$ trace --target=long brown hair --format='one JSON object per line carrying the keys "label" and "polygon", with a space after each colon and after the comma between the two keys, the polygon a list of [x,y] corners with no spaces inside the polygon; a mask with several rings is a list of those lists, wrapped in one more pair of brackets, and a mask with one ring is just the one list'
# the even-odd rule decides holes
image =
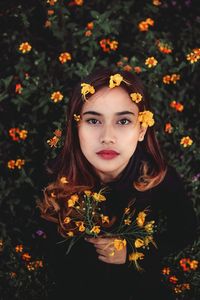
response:
{"label": "long brown hair", "polygon": [[[84,156],[80,147],[77,126],[77,121],[74,120],[74,114],[79,115],[81,114],[81,110],[84,102],[81,93],[81,84],[79,83],[74,89],[72,96],[68,104],[67,111],[67,122],[64,146],[54,165],[54,170],[57,179],[46,187],[44,190],[44,200],[39,202],[38,205],[44,218],[58,223],[62,225],[63,214],[65,216],[65,209],[64,200],[75,192],[82,191],[86,189],[94,189],[99,182],[99,178],[95,172],[94,169]],[[141,163],[140,172],[135,182],[133,182],[133,186],[140,191],[145,191],[159,184],[164,178],[166,171],[166,165],[157,140],[153,126],[148,128],[144,138],[144,139],[140,144],[143,152],[148,154],[152,163],[150,169],[147,162],[143,161]],[[133,93],[140,93],[143,100],[137,104],[139,111],[151,110],[148,97],[147,96],[141,81],[135,74],[127,71],[117,71],[124,79],[120,85],[128,94]],[[94,72],[82,81],[91,85],[94,86],[96,92],[109,84],[110,76],[116,73],[109,69],[102,69]],[[66,176],[69,183],[64,185],[59,179]],[[91,95],[90,93],[87,97],[88,100]]]}

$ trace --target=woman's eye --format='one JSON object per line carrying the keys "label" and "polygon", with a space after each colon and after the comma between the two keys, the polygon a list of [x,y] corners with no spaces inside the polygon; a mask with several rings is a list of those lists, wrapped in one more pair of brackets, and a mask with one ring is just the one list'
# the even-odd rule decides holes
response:
{"label": "woman's eye", "polygon": [[95,119],[89,119],[85,121],[88,123],[91,124],[95,124],[99,121]]}
{"label": "woman's eye", "polygon": [[129,125],[127,124],[131,123],[131,121],[127,119],[123,119],[119,121],[119,123],[120,121],[122,125]]}

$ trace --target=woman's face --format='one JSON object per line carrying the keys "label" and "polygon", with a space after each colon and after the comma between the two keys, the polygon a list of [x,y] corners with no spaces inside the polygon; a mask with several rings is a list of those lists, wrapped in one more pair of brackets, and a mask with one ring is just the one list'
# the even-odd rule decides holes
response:
{"label": "woman's face", "polygon": [[[103,182],[108,182],[116,179],[127,165],[132,155],[135,151],[138,141],[143,139],[146,130],[142,128],[138,120],[138,108],[132,101],[130,97],[125,90],[120,87],[116,87],[112,89],[104,87],[89,98],[89,100],[83,104],[81,115],[81,120],[78,124],[78,133],[81,149],[83,154],[90,163]],[[99,154],[99,152],[105,150],[105,152]]]}

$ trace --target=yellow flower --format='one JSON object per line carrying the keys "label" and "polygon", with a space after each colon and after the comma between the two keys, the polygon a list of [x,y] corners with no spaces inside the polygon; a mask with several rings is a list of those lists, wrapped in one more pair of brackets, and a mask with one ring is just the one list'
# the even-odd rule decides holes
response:
{"label": "yellow flower", "polygon": [[149,233],[153,233],[154,225],[155,221],[151,221],[149,222],[144,226],[145,230]]}
{"label": "yellow flower", "polygon": [[109,87],[112,88],[113,88],[120,85],[123,80],[123,77],[119,74],[114,74],[116,75],[112,75],[110,76]]}
{"label": "yellow flower", "polygon": [[155,242],[154,241],[152,236],[148,236],[144,238],[144,245],[147,246],[148,246],[149,243],[151,243],[156,247],[157,247]]}
{"label": "yellow flower", "polygon": [[150,57],[145,60],[145,65],[146,65],[150,68],[155,67],[157,65],[158,61],[153,57]]}
{"label": "yellow flower", "polygon": [[114,245],[115,249],[117,249],[119,251],[123,249],[126,245],[127,243],[125,239],[123,240],[119,239],[115,239],[114,241]]}
{"label": "yellow flower", "polygon": [[190,263],[190,267],[192,270],[196,270],[198,267],[199,262],[196,260],[192,260]]}
{"label": "yellow flower", "polygon": [[107,216],[101,215],[102,223],[108,223],[109,225],[109,217]]}
{"label": "yellow flower", "polygon": [[91,197],[92,192],[89,190],[85,190],[84,193],[87,194],[85,195],[89,197],[90,195]]}
{"label": "yellow flower", "polygon": [[184,148],[187,147],[188,147],[192,145],[193,141],[189,136],[185,136],[187,137],[183,137],[180,142],[181,146],[182,144]]}
{"label": "yellow flower", "polygon": [[144,225],[146,216],[147,215],[143,210],[141,213],[140,211],[136,219],[136,221],[138,226],[141,227]]}
{"label": "yellow flower", "polygon": [[66,224],[70,223],[71,219],[70,217],[66,217],[63,222]]}
{"label": "yellow flower", "polygon": [[81,83],[81,88],[82,86],[81,93],[83,97],[85,101],[86,99],[87,101],[86,96],[88,93],[93,94],[95,93],[95,90],[93,86],[89,84],[85,83]]}
{"label": "yellow flower", "polygon": [[59,57],[60,62],[63,64],[70,60],[71,60],[71,54],[67,52],[63,52],[65,53],[61,53]]}
{"label": "yellow flower", "polygon": [[25,164],[25,160],[19,159],[17,159],[15,163],[15,165],[18,169],[22,169],[20,168]]}
{"label": "yellow flower", "polygon": [[139,117],[138,115],[139,122],[143,123],[142,124],[142,127],[147,128],[149,125],[149,127],[153,126],[155,122],[154,121],[153,117],[153,113],[147,110],[148,111],[139,112]]}
{"label": "yellow flower", "polygon": [[19,47],[19,49],[22,53],[26,53],[31,51],[32,47],[28,42],[23,42],[25,43],[21,43]]}
{"label": "yellow flower", "polygon": [[136,248],[140,248],[140,247],[144,246],[144,241],[142,239],[138,238],[135,240],[135,246]]}
{"label": "yellow flower", "polygon": [[19,133],[21,139],[25,140],[27,137],[27,135],[28,131],[26,130],[21,130]]}
{"label": "yellow flower", "polygon": [[81,116],[79,115],[74,114],[74,120],[77,122],[79,122],[81,118]]}
{"label": "yellow flower", "polygon": [[79,231],[81,232],[85,231],[85,229],[84,222],[82,221],[78,221],[74,223],[77,224],[75,225],[79,227]]}
{"label": "yellow flower", "polygon": [[67,234],[69,237],[73,237],[74,235],[75,234],[71,231],[67,232]]}
{"label": "yellow flower", "polygon": [[144,258],[144,254],[139,252],[131,252],[133,253],[129,254],[129,261],[137,261],[138,259],[142,260]]}
{"label": "yellow flower", "polygon": [[75,195],[72,195],[68,201],[68,207],[74,207],[75,203],[77,202],[79,198],[77,194],[73,194]]}
{"label": "yellow flower", "polygon": [[55,102],[53,103],[56,103],[62,100],[63,99],[63,95],[59,92],[61,91],[55,91],[57,92],[53,92],[51,95],[51,99]]}
{"label": "yellow flower", "polygon": [[124,224],[126,225],[130,225],[131,224],[131,220],[128,218],[124,220]]}
{"label": "yellow flower", "polygon": [[97,234],[100,233],[100,226],[92,226],[94,227],[90,230],[91,234],[93,232]]}
{"label": "yellow flower", "polygon": [[70,198],[68,201],[68,207],[74,207],[75,203],[75,201]]}
{"label": "yellow flower", "polygon": [[100,202],[101,202],[106,200],[105,196],[100,193],[96,193],[96,191],[92,196],[95,201]]}
{"label": "yellow flower", "polygon": [[142,95],[139,93],[131,93],[130,95],[133,102],[139,103],[142,99]]}
{"label": "yellow flower", "polygon": [[118,47],[118,42],[113,40],[113,41],[110,42],[109,45],[112,51],[113,49],[115,51]]}
{"label": "yellow flower", "polygon": [[69,183],[69,182],[65,176],[64,176],[60,178],[60,182],[63,184]]}

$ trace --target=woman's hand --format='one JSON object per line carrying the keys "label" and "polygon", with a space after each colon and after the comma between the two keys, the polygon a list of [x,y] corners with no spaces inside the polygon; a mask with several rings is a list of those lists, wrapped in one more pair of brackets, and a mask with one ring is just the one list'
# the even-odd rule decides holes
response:
{"label": "woman's hand", "polygon": [[86,238],[85,240],[91,243],[95,246],[97,254],[98,253],[99,254],[98,259],[106,263],[115,264],[123,264],[126,262],[126,258],[127,252],[126,246],[124,246],[121,250],[117,250],[114,246],[114,242],[115,238],[109,238],[99,237],[97,238]]}

